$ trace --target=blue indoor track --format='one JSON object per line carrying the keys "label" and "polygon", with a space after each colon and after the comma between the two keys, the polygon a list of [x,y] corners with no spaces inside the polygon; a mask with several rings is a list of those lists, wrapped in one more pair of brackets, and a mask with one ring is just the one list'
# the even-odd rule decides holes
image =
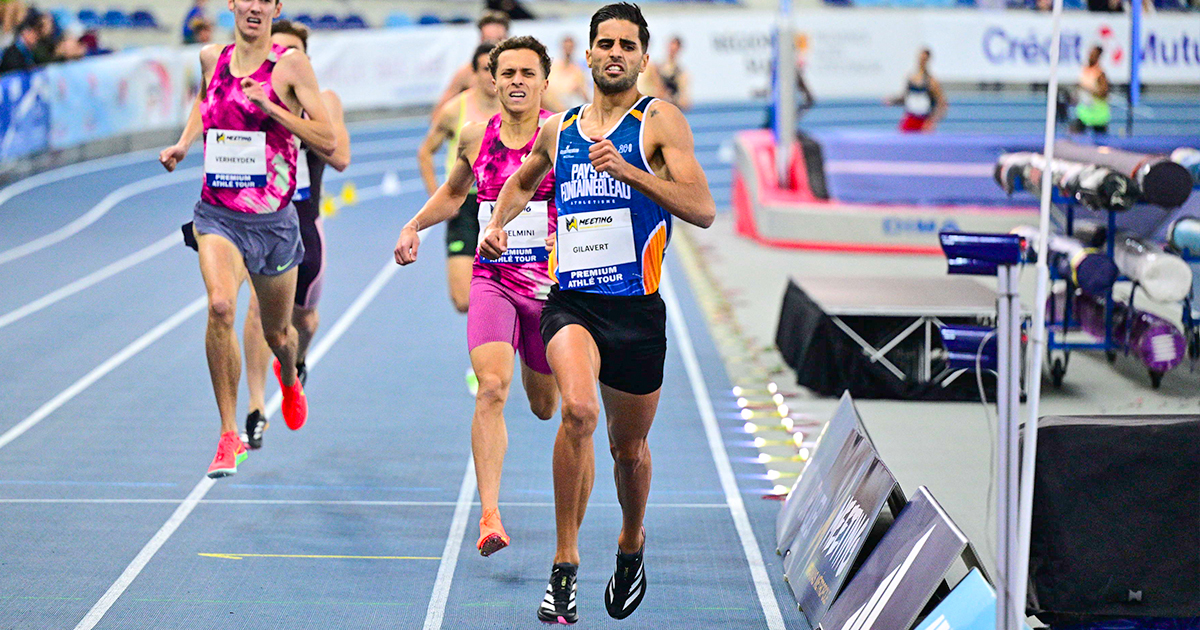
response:
{"label": "blue indoor track", "polygon": [[[510,445],[500,501],[513,546],[486,560],[474,548],[479,513],[468,456],[473,399],[465,392],[465,318],[454,313],[447,297],[440,227],[427,235],[419,264],[400,270],[390,254],[400,227],[424,202],[414,155],[425,127],[423,118],[353,124],[354,165],[343,175],[327,174],[327,196],[354,182],[358,200],[326,220],[328,264],[322,303],[323,324],[310,353],[310,421],[297,433],[276,421],[236,476],[212,482],[203,477],[216,445],[218,424],[204,353],[205,307],[196,257],[177,237],[199,193],[201,150],[196,147],[174,176],[165,174],[152,151],[123,155],[47,172],[0,192],[0,628],[9,629],[534,628],[555,545],[550,452],[558,420],[538,421],[516,385],[507,411]],[[604,430],[597,431],[598,480],[581,536],[579,607],[583,628],[802,628],[773,551],[776,502],[761,499],[770,488],[734,413],[725,372],[677,259],[669,261],[670,343],[662,401],[651,437],[655,468],[647,520],[647,598],[632,618],[616,623],[605,615],[601,594],[612,569],[619,518]],[[699,110],[690,117],[718,205],[729,200],[729,173],[716,154],[737,126],[754,126],[760,108]]]}

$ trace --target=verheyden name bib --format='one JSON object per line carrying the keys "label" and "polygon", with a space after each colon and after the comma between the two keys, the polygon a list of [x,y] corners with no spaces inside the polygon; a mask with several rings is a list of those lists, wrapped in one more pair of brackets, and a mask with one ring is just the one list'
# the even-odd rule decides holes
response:
{"label": "verheyden name bib", "polygon": [[208,129],[205,146],[205,171],[207,184],[214,188],[261,188],[267,186],[266,133],[259,131],[242,131],[215,129]]}
{"label": "verheyden name bib", "polygon": [[638,258],[636,253],[630,208],[609,209],[558,216],[556,249],[558,261],[559,282],[564,287],[588,286],[596,282],[604,282],[604,275],[618,273],[619,266],[637,262]]}
{"label": "verheyden name bib", "polygon": [[[481,262],[490,264],[499,263],[527,263],[548,261],[549,255],[545,242],[548,235],[548,201],[529,201],[523,211],[504,228],[507,234],[507,251],[499,259],[491,260],[480,257]],[[480,201],[478,219],[481,227],[479,237],[482,243],[486,227],[492,216],[496,201]]]}

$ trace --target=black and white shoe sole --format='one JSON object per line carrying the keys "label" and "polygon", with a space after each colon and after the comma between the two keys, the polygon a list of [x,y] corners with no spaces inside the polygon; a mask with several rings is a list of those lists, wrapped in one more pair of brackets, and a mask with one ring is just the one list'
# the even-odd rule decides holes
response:
{"label": "black and white shoe sole", "polygon": [[616,575],[610,578],[605,594],[605,603],[608,614],[613,618],[619,620],[624,619],[633,613],[643,600],[645,593],[644,565],[639,565],[637,573],[628,591],[618,598],[616,590]]}

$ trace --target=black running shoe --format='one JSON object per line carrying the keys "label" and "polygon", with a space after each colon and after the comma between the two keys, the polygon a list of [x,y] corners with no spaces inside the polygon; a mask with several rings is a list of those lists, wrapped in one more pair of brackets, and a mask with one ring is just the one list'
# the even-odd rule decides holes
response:
{"label": "black running shoe", "polygon": [[558,563],[553,565],[550,578],[544,599],[538,610],[537,616],[543,623],[569,625],[577,622],[578,618],[576,606],[576,576],[578,565],[569,563]]}
{"label": "black running shoe", "polygon": [[301,381],[302,386],[306,386],[307,376],[307,370],[305,362],[298,362],[296,366],[297,370],[297,378]]}
{"label": "black running shoe", "polygon": [[619,550],[616,556],[616,569],[606,588],[605,595],[605,603],[608,614],[615,619],[624,619],[634,612],[643,599],[646,590],[643,562],[645,544],[643,540],[643,546],[638,552],[630,554],[624,553]]}
{"label": "black running shoe", "polygon": [[244,435],[244,440],[250,449],[255,450],[262,448],[262,442],[263,434],[270,424],[259,410],[255,410],[248,415],[246,421],[246,431]]}

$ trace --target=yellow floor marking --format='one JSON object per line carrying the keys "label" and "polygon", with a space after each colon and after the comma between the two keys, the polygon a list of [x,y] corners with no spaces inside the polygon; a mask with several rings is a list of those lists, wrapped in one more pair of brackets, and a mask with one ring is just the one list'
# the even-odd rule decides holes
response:
{"label": "yellow floor marking", "polygon": [[283,558],[306,559],[353,559],[376,560],[440,560],[440,557],[396,556],[363,556],[341,555],[311,555],[289,554],[257,554],[235,553],[198,553],[199,556],[205,557],[236,560],[240,560],[244,558]]}

